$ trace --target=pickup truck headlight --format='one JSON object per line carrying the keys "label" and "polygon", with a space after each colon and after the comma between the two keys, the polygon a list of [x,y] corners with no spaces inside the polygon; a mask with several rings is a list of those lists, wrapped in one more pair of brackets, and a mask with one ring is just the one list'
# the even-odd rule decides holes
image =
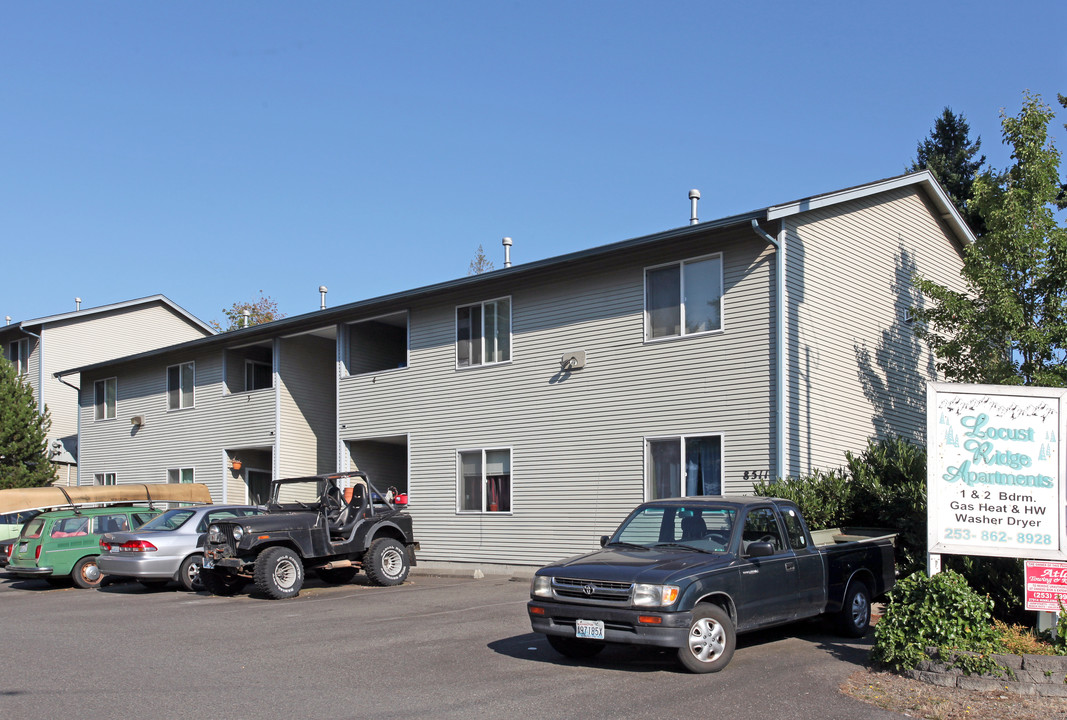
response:
{"label": "pickup truck headlight", "polygon": [[641,607],[661,607],[673,604],[678,596],[679,590],[678,586],[651,584],[635,584],[633,592],[633,605]]}
{"label": "pickup truck headlight", "polygon": [[552,598],[553,596],[551,582],[551,578],[547,576],[534,576],[531,582],[531,595],[535,597]]}
{"label": "pickup truck headlight", "polygon": [[243,536],[244,530],[242,526],[237,525],[233,527],[233,537],[235,542],[239,542]]}

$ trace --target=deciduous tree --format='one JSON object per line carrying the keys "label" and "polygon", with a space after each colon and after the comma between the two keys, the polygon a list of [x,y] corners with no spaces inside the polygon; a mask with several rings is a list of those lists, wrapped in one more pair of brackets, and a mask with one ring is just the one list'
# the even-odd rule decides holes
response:
{"label": "deciduous tree", "polygon": [[1026,93],[1020,113],[1015,118],[1002,113],[1003,141],[1012,148],[1013,165],[1003,172],[987,170],[974,181],[972,203],[986,224],[986,232],[966,250],[962,274],[968,288],[959,293],[922,277],[917,284],[930,305],[918,310],[921,331],[936,356],[938,369],[950,380],[957,382],[1057,386],[1067,386],[1067,232],[1058,222],[1053,212],[1060,191],[1059,154],[1049,137],[1048,127],[1055,114],[1038,96]]}
{"label": "deciduous tree", "polygon": [[245,311],[248,312],[247,326],[257,325],[279,319],[284,318],[285,314],[280,312],[276,302],[269,296],[263,296],[263,290],[259,290],[260,296],[257,300],[249,302],[235,302],[230,308],[222,310],[228,321],[226,328],[217,320],[210,321],[210,325],[218,332],[225,332],[240,329],[245,326]]}

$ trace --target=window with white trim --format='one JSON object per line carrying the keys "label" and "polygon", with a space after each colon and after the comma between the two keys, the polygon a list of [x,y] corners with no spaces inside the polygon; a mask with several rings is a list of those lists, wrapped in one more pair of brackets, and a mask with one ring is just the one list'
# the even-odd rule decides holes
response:
{"label": "window with white trim", "polygon": [[8,359],[15,367],[18,374],[23,375],[28,373],[29,347],[29,338],[22,338],[9,343],[8,354]]}
{"label": "window with white trim", "polygon": [[116,485],[116,473],[110,472],[112,473],[96,473],[94,476],[94,485]]}
{"label": "window with white trim", "polygon": [[646,472],[649,500],[672,497],[686,497],[722,494],[722,435],[705,435],[647,439],[647,467]]}
{"label": "window with white trim", "polygon": [[168,470],[167,482],[172,484],[189,483],[194,483],[194,468],[174,468]]}
{"label": "window with white trim", "polygon": [[722,296],[723,292],[722,255],[718,254],[645,269],[645,339],[650,340],[684,336],[722,330]]}
{"label": "window with white trim", "polygon": [[190,408],[194,406],[194,385],[195,371],[193,362],[189,362],[167,367],[167,404],[168,410],[172,410]]}
{"label": "window with white trim", "polygon": [[459,451],[458,456],[457,511],[462,512],[511,512],[511,449],[480,449],[476,450]]}
{"label": "window with white trim", "polygon": [[511,307],[510,298],[501,298],[472,305],[458,306],[456,310],[456,339],[457,367],[469,367],[507,362],[511,360]]}
{"label": "window with white trim", "polygon": [[94,383],[95,405],[95,420],[115,419],[116,415],[117,379],[113,377],[102,380],[99,380]]}

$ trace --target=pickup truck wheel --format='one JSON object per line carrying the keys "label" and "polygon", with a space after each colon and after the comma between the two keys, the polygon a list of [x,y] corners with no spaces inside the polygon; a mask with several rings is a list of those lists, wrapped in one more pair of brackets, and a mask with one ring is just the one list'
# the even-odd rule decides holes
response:
{"label": "pickup truck wheel", "polygon": [[402,584],[408,575],[410,568],[406,551],[403,545],[397,541],[390,538],[379,538],[372,543],[365,556],[363,565],[368,578],[375,584],[381,586],[392,586]]}
{"label": "pickup truck wheel", "polygon": [[284,547],[272,547],[265,550],[257,557],[254,568],[254,576],[256,587],[273,599],[284,599],[294,597],[300,592],[304,578],[304,570],[302,560],[292,551]]}
{"label": "pickup truck wheel", "polygon": [[199,578],[203,588],[213,595],[222,596],[232,596],[239,592],[245,585],[246,580],[240,576],[225,574],[212,569],[200,569]]}
{"label": "pickup truck wheel", "polygon": [[345,584],[351,581],[357,573],[356,567],[340,567],[342,568],[326,569],[319,568],[315,571],[318,577],[324,582],[331,585]]}
{"label": "pickup truck wheel", "polygon": [[184,559],[180,566],[177,577],[179,584],[185,591],[197,592],[204,587],[200,579],[200,574],[203,558],[202,554],[196,553]]}
{"label": "pickup truck wheel", "polygon": [[838,616],[838,624],[841,632],[845,637],[859,638],[864,636],[869,630],[871,611],[870,595],[866,584],[861,581],[853,581],[846,592],[842,608]]}
{"label": "pickup truck wheel", "polygon": [[99,586],[103,577],[97,565],[96,556],[90,556],[81,559],[75,564],[72,570],[71,577],[76,587],[84,589],[95,588]]}
{"label": "pickup truck wheel", "polygon": [[558,653],[566,657],[576,659],[587,659],[596,656],[604,649],[606,643],[554,635],[547,635],[548,644]]}
{"label": "pickup truck wheel", "polygon": [[678,649],[678,659],[685,668],[693,673],[707,673],[720,671],[730,662],[736,646],[736,634],[734,624],[725,610],[718,605],[710,604],[699,604],[693,611],[686,645]]}

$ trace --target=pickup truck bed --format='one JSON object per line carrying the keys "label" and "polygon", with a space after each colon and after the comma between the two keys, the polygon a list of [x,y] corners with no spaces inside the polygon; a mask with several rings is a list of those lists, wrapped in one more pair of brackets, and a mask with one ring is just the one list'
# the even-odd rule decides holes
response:
{"label": "pickup truck bed", "polygon": [[528,611],[533,630],[546,634],[554,649],[570,657],[590,657],[610,642],[677,648],[680,662],[695,673],[721,670],[730,661],[737,634],[825,614],[834,615],[844,634],[859,637],[868,630],[871,600],[889,590],[896,581],[891,531],[882,530],[823,531],[817,545],[796,506],[784,499],[740,497],[675,498],[647,503],[634,510],[611,537],[601,538],[602,550],[554,563],[539,570],[532,583]]}

